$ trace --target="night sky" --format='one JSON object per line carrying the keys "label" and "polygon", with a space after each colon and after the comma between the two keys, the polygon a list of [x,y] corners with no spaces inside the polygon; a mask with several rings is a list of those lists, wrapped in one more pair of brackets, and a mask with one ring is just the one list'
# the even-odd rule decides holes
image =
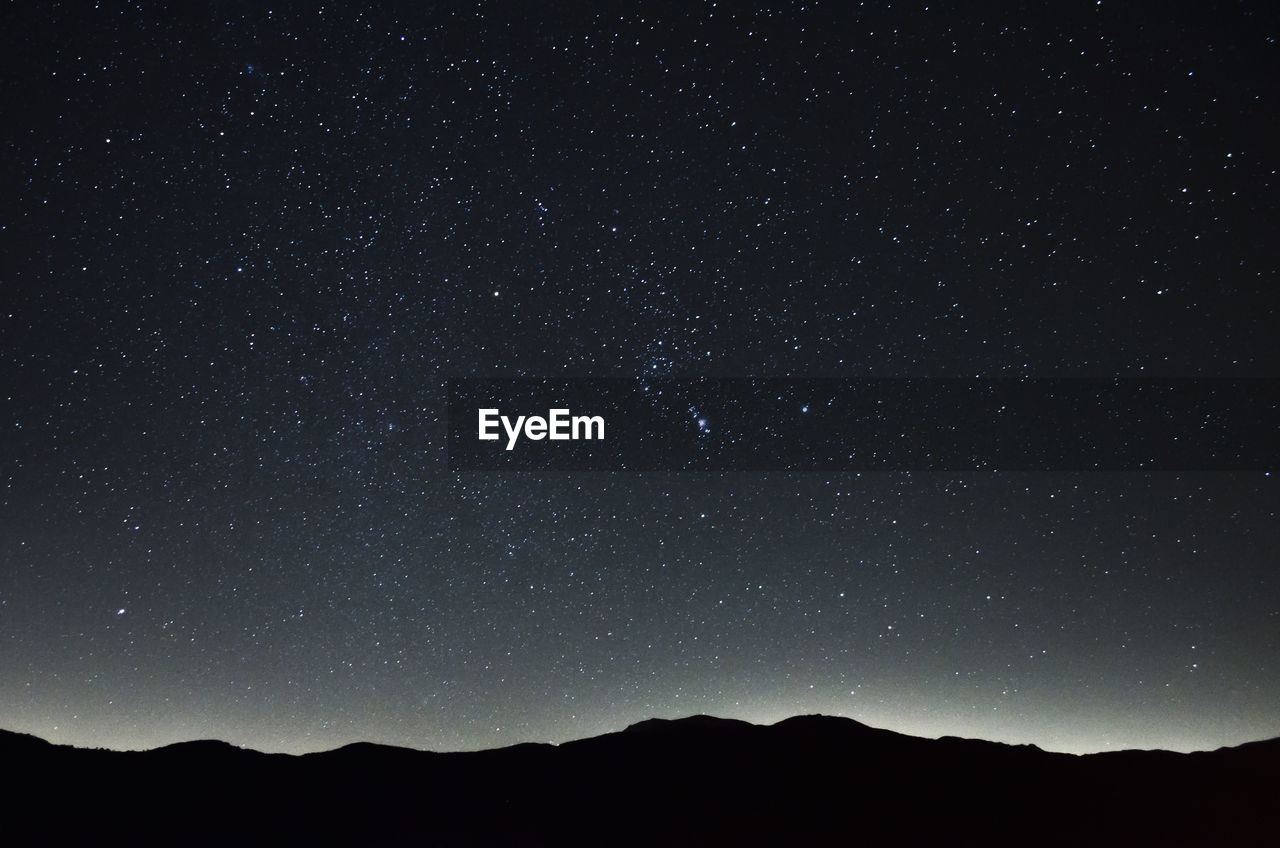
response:
{"label": "night sky", "polygon": [[309,752],[361,739],[444,751],[586,737],[650,717],[708,713],[763,722],[819,711],[922,736],[965,735],[1078,752],[1126,747],[1209,748],[1280,735],[1280,488],[1268,471],[760,473],[470,472],[451,470],[445,450],[445,379],[478,377],[1280,377],[1277,210],[1279,18],[1270,4],[1178,4],[1146,14],[1111,1],[1048,6],[656,3],[406,5],[402,14],[253,4],[8,4],[0,18],[0,141],[0,726],[75,745],[138,748],[209,736],[269,751]]}

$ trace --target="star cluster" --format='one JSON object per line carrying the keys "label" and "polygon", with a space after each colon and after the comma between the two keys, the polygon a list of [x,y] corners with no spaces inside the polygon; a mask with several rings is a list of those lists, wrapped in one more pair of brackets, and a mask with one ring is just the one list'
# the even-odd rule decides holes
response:
{"label": "star cluster", "polygon": [[[1260,6],[1212,4],[1151,18],[1109,2],[1040,10],[803,3],[751,7],[703,3],[594,3],[546,13],[512,3],[457,3],[397,14],[328,3],[302,10],[236,2],[202,10],[135,4],[18,4],[2,13],[5,182],[0,220],[0,716],[5,727],[77,744],[139,748],[209,735],[268,750],[309,751],[360,739],[447,750],[579,737],[645,718],[703,712],[761,720],[820,710],[923,735],[973,735],[1075,751],[1127,746],[1209,748],[1280,733],[1277,488],[1269,473],[520,474],[450,472],[445,453],[444,380],[465,377],[1277,376],[1276,56],[1280,19]],[[689,408],[688,425],[714,436],[718,423]]]}

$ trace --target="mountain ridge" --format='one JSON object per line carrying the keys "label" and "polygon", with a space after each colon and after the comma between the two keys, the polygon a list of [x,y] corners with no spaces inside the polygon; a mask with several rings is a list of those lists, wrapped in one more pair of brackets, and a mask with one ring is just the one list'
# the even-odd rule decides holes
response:
{"label": "mountain ridge", "polygon": [[77,746],[49,741],[36,734],[0,728],[0,751],[12,744],[31,744],[75,751],[135,754],[149,753],[190,746],[223,747],[239,751],[272,756],[309,757],[340,752],[372,749],[444,755],[485,753],[528,747],[557,747],[620,734],[663,732],[687,732],[692,730],[794,727],[822,723],[905,739],[929,742],[970,743],[1039,751],[1046,754],[1073,757],[1110,757],[1134,753],[1167,754],[1183,757],[1271,746],[1280,747],[1280,736],[1187,752],[1158,748],[1128,748],[1111,751],[1072,753],[1042,748],[1034,743],[1016,743],[947,734],[939,737],[922,737],[868,725],[851,718],[818,713],[792,715],[771,724],[759,724],[745,720],[697,714],[675,718],[655,717],[632,723],[621,730],[559,742],[524,741],[494,748],[443,751],[370,741],[355,741],[330,749],[292,754],[285,752],[264,751],[214,738],[183,740],[145,749],[119,749]]}
{"label": "mountain ridge", "polygon": [[709,716],[645,720],[619,731],[555,745],[532,743],[472,752],[431,752],[362,742],[304,755],[268,754],[214,740],[198,740],[145,751],[122,752],[54,745],[29,734],[0,731],[0,758],[12,778],[0,825],[40,842],[85,842],[108,824],[126,822],[133,844],[269,844],[318,840],[379,844],[421,840],[430,844],[635,845],[798,845],[842,842],[1037,844],[1216,844],[1242,842],[1280,829],[1280,738],[1209,752],[1126,751],[1076,755],[981,740],[915,738],[834,716],[808,715],[764,725]]}

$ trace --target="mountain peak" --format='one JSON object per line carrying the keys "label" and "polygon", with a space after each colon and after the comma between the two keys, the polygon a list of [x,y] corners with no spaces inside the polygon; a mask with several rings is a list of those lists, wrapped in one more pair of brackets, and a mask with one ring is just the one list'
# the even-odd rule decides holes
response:
{"label": "mountain peak", "polygon": [[737,728],[748,728],[757,726],[739,719],[727,719],[701,714],[675,719],[651,718],[628,726],[623,733],[662,733],[696,731]]}

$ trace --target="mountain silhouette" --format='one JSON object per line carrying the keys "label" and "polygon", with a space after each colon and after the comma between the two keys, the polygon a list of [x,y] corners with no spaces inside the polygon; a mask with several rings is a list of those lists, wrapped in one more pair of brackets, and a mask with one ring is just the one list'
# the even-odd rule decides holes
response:
{"label": "mountain silhouette", "polygon": [[307,755],[266,754],[215,741],[184,742],[145,752],[118,752],[57,746],[32,736],[0,730],[0,758],[10,779],[0,825],[12,844],[89,842],[108,837],[131,844],[237,844],[322,843],[460,845],[852,845],[858,844],[1183,845],[1262,844],[1280,831],[1280,739],[1197,753],[1130,751],[1078,756],[1013,745],[951,737],[929,740],[876,729],[842,717],[800,716],[765,726],[707,716],[642,721],[619,732],[557,745],[530,743],[480,752],[436,753],[365,743]]}

